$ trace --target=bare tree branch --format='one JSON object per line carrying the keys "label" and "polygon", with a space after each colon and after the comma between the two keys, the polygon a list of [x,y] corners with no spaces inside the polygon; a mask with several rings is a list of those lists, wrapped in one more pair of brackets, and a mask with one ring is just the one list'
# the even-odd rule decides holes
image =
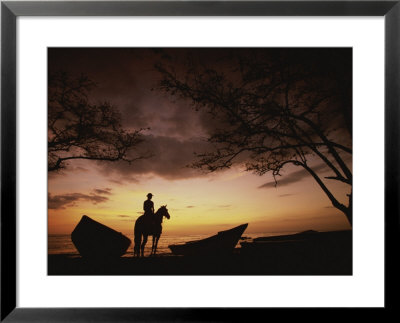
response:
{"label": "bare tree branch", "polygon": [[133,148],[143,141],[141,133],[144,129],[129,131],[123,129],[120,122],[121,117],[117,109],[109,103],[93,104],[88,100],[89,93],[97,85],[85,76],[73,79],[65,73],[60,72],[49,76],[48,97],[48,172],[57,171],[66,167],[66,161],[80,159],[106,161],[114,161],[123,160],[129,162],[146,157],[144,156],[130,157]]}
{"label": "bare tree branch", "polygon": [[[192,59],[186,71],[180,74],[160,65],[156,66],[163,77],[159,87],[176,99],[181,98],[190,102],[196,110],[204,109],[215,119],[221,121],[221,126],[214,128],[207,140],[216,147],[205,153],[197,154],[198,160],[191,166],[205,169],[211,172],[230,167],[236,162],[246,160],[246,169],[262,175],[271,171],[275,181],[284,166],[290,164],[303,167],[319,185],[335,207],[343,212],[351,223],[352,216],[350,192],[348,207],[339,202],[321,178],[308,163],[309,156],[314,155],[323,161],[332,172],[334,176],[324,176],[331,181],[337,181],[347,184],[351,191],[352,179],[351,169],[339,152],[352,155],[351,137],[342,136],[343,130],[349,124],[347,108],[351,105],[351,87],[351,69],[346,65],[338,65],[345,60],[351,60],[347,53],[341,52],[335,56],[321,50],[318,54],[325,55],[330,59],[329,64],[318,65],[313,57],[300,51],[293,51],[282,56],[283,51],[255,52],[251,55],[234,57],[230,62],[224,61],[225,68],[211,67],[206,64],[196,64]],[[226,68],[230,64],[231,68]]]}

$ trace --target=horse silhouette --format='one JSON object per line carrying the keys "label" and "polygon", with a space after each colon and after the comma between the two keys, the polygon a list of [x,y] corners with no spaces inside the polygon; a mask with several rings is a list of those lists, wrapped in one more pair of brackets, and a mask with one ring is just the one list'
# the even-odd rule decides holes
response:
{"label": "horse silhouette", "polygon": [[149,235],[153,236],[152,248],[151,255],[155,255],[156,253],[158,242],[162,232],[162,223],[164,215],[167,219],[171,219],[166,206],[161,206],[155,213],[154,216],[145,215],[139,216],[135,223],[134,230],[134,256],[144,256],[144,249],[148,239]]}

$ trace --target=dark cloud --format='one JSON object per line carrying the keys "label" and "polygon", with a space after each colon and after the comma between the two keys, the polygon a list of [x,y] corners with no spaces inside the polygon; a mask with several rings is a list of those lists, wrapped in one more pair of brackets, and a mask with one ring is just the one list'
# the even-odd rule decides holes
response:
{"label": "dark cloud", "polygon": [[50,193],[48,193],[48,209],[64,209],[70,207],[76,206],[78,202],[90,202],[93,204],[98,205],[96,204],[107,202],[110,198],[100,195],[93,194],[73,193],[58,195],[53,195]]}
{"label": "dark cloud", "polygon": [[126,218],[130,218],[133,216],[127,215],[117,215],[117,217]]}
{"label": "dark cloud", "polygon": [[96,189],[92,190],[94,191],[94,193],[101,195],[111,195],[112,193],[111,194],[112,189],[110,188],[105,188],[103,189]]}
{"label": "dark cloud", "polygon": [[118,179],[112,178],[108,178],[108,180],[111,184],[112,183],[119,185],[124,185],[130,183],[139,183],[140,181],[139,179],[133,176],[127,176],[125,177],[119,177]]}
{"label": "dark cloud", "polygon": [[[277,183],[274,181],[266,183],[258,187],[259,188],[269,188],[286,186],[300,181],[306,178],[310,177],[310,175],[306,170],[302,168],[301,170],[293,172],[293,173],[282,175],[281,177],[277,178]],[[323,172],[327,169],[325,164],[320,164],[313,167],[311,168],[316,172],[320,171]]]}
{"label": "dark cloud", "polygon": [[231,207],[231,205],[218,205],[219,208],[227,208]]}
{"label": "dark cloud", "polygon": [[[155,175],[171,180],[200,176],[205,174],[186,166],[194,162],[194,152],[201,153],[209,150],[210,146],[201,138],[205,138],[217,128],[221,127],[221,122],[204,111],[195,111],[190,102],[182,100],[173,101],[170,95],[158,90],[161,75],[155,67],[156,63],[167,62],[172,64],[177,72],[183,72],[183,63],[191,50],[183,49],[141,49],[117,48],[113,49],[97,48],[53,48],[48,51],[49,73],[56,72],[62,70],[73,76],[86,75],[99,85],[89,95],[90,100],[94,102],[108,101],[121,112],[123,126],[130,130],[144,128],[144,142],[140,147],[136,147],[134,157],[151,154],[152,158],[137,161],[131,165],[124,162],[108,163],[98,163],[101,171],[111,183],[122,185],[130,183],[138,183],[143,175]],[[218,67],[225,62],[221,58],[231,51],[227,50],[205,49],[195,49],[196,56],[208,63],[217,61]]]}
{"label": "dark cloud", "polygon": [[[184,71],[183,66],[188,55],[192,54],[208,66],[220,67],[225,70],[227,62],[238,54],[244,55],[250,51],[246,49],[183,49],[107,48],[53,48],[48,50],[48,61],[49,73],[62,70],[72,75],[85,74],[99,85],[90,94],[90,100],[95,102],[107,100],[121,112],[123,126],[130,130],[142,128],[149,129],[144,131],[144,143],[135,150],[135,157],[149,153],[154,157],[129,164],[124,162],[108,163],[98,163],[100,171],[107,176],[111,183],[122,185],[141,182],[142,177],[155,175],[171,180],[195,177],[205,174],[186,166],[194,162],[194,151],[199,153],[210,150],[211,146],[202,140],[219,128],[226,127],[220,120],[203,111],[195,111],[190,102],[173,98],[168,94],[159,91],[160,74],[154,64],[161,63],[170,66],[179,74]],[[278,186],[287,185],[298,181],[306,176],[305,170],[286,175],[279,180]],[[275,182],[263,184],[260,188],[275,187]],[[247,157],[243,153],[237,161],[244,162]]]}
{"label": "dark cloud", "polygon": [[138,176],[145,175],[156,175],[169,180],[181,179],[198,176],[203,173],[188,166],[195,161],[195,157],[194,153],[203,151],[208,144],[201,140],[191,139],[182,141],[175,138],[160,136],[146,136],[144,143],[139,147],[135,154],[141,155],[152,155],[149,158],[138,160],[130,164],[125,162],[105,163],[98,163],[99,169],[102,173],[110,178],[110,181],[121,184],[127,182],[131,177],[134,181],[138,181]]}
{"label": "dark cloud", "polygon": [[186,206],[186,208],[194,208],[196,206],[189,205],[191,206]]}
{"label": "dark cloud", "polygon": [[279,195],[279,197],[285,197],[292,196],[295,194],[283,194]]}
{"label": "dark cloud", "polygon": [[[202,112],[194,113],[193,109],[187,101],[172,102],[169,95],[158,90],[161,75],[154,65],[162,61],[163,53],[148,49],[135,49],[75,48],[54,48],[49,50],[48,56],[49,72],[65,71],[74,77],[84,74],[97,83],[97,87],[90,92],[89,98],[93,103],[108,101],[121,112],[123,126],[130,129],[150,128],[153,136],[165,136],[183,139],[204,133],[203,128],[211,119],[204,116]],[[183,61],[176,59],[185,55],[185,50],[169,49],[175,60],[174,65],[180,70]]]}

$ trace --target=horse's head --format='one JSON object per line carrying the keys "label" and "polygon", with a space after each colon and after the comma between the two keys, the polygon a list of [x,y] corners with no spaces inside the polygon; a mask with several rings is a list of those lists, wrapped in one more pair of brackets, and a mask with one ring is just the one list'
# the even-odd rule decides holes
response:
{"label": "horse's head", "polygon": [[163,205],[163,207],[162,205],[158,211],[159,213],[160,211],[160,215],[164,216],[168,219],[170,219],[170,215],[167,208],[167,205]]}

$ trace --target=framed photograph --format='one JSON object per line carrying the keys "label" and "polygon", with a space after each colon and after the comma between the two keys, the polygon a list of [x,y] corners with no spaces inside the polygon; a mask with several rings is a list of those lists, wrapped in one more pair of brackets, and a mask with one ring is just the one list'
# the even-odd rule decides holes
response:
{"label": "framed photograph", "polygon": [[392,308],[390,290],[395,285],[394,258],[398,224],[398,164],[399,6],[397,1],[316,1],[310,2],[242,1],[147,1],[39,2],[3,1],[1,7],[1,134],[2,140],[1,259],[1,320],[15,322],[32,320],[61,322],[108,321],[236,321],[275,308]]}

